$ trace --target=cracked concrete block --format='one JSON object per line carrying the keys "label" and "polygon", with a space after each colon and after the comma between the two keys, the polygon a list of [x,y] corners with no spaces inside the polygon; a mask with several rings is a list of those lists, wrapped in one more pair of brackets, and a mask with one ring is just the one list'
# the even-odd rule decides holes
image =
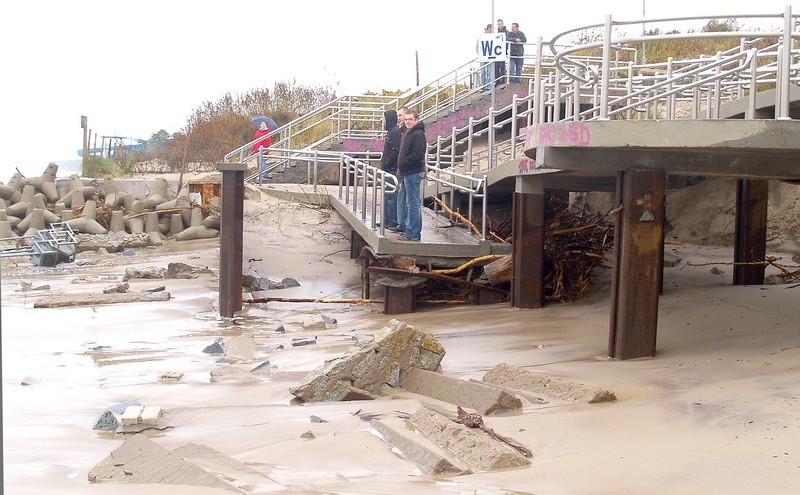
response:
{"label": "cracked concrete block", "polygon": [[476,382],[466,381],[429,371],[418,369],[411,369],[402,384],[402,388],[408,391],[467,408],[471,408],[483,415],[502,414],[521,409],[522,401],[514,395],[500,389]]}
{"label": "cracked concrete block", "polygon": [[454,458],[449,459],[447,454],[443,453],[432,441],[411,431],[402,424],[396,425],[389,424],[391,420],[381,420],[375,419],[369,422],[373,432],[408,460],[416,465],[423,473],[433,476],[445,474],[466,474],[470,471],[465,467],[458,465],[458,460]]}
{"label": "cracked concrete block", "polygon": [[547,397],[575,402],[593,403],[617,400],[613,391],[586,385],[558,376],[531,372],[522,368],[502,363],[486,373],[482,380],[490,384],[542,394]]}
{"label": "cracked concrete block", "polygon": [[492,438],[480,429],[467,427],[457,423],[442,415],[422,407],[408,419],[414,427],[439,447],[446,450],[471,468],[476,471],[491,471],[509,468],[522,467],[530,465],[530,460],[509,446]]}

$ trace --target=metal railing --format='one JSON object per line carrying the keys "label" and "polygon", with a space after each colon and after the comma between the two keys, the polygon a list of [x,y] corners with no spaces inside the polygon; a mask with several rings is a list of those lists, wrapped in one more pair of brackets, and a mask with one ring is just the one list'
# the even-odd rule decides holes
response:
{"label": "metal railing", "polygon": [[[474,217],[473,202],[477,199],[486,204],[486,174],[505,158],[515,160],[523,150],[527,127],[538,123],[590,120],[629,119],[719,118],[723,104],[747,98],[745,118],[756,118],[756,93],[774,89],[775,119],[789,119],[789,98],[791,86],[800,83],[800,52],[794,48],[794,38],[800,37],[790,6],[782,14],[766,15],[679,17],[616,22],[608,15],[603,23],[567,30],[546,43],[540,38],[525,48],[522,92],[509,94],[493,108],[485,106],[462,122],[435,131],[436,138],[428,144],[428,191],[453,203],[455,193],[468,195],[470,220]],[[292,144],[301,142],[301,132],[320,132],[316,139],[309,139],[302,152],[341,140],[376,140],[383,137],[382,120],[384,110],[405,105],[418,111],[422,120],[457,110],[459,105],[481,90],[480,63],[475,58],[439,78],[396,97],[343,97],[275,131],[282,136],[275,145],[288,150],[284,160],[291,160]],[[698,53],[690,58],[653,63],[642,60],[646,45],[665,41],[690,39],[711,41],[725,39],[737,40],[731,48],[710,54]],[[756,31],[695,32],[628,36],[623,29],[646,24],[650,27],[674,23],[711,20],[745,23],[770,22],[779,24]],[[353,177],[353,181],[341,183],[339,187],[354,190],[343,195],[365,199],[368,191],[356,192],[355,186],[379,188],[368,192],[377,198],[387,175],[352,155],[354,151],[342,149],[340,177]],[[251,142],[225,156],[226,160],[238,155],[241,161]],[[486,207],[481,210],[482,238],[486,239]],[[573,44],[564,43],[569,37],[595,41]],[[376,211],[362,218],[371,218],[375,229]]]}

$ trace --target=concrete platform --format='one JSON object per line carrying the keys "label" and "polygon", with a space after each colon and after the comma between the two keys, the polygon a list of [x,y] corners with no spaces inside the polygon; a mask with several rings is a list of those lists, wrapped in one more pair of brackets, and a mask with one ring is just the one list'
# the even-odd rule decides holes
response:
{"label": "concrete platform", "polygon": [[800,120],[645,120],[640,121],[605,121],[549,123],[530,126],[526,130],[525,153],[541,169],[554,169],[574,171],[597,176],[614,176],[616,172],[633,168],[663,170],[666,174],[727,177],[743,179],[800,179]]}

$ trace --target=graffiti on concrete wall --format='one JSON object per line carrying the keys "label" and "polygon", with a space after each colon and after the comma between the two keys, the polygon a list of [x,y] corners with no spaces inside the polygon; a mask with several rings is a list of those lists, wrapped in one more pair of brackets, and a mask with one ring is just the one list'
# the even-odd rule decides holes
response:
{"label": "graffiti on concrete wall", "polygon": [[525,148],[530,148],[542,146],[550,146],[562,144],[575,145],[583,147],[588,146],[591,141],[591,135],[589,127],[585,123],[579,122],[557,122],[555,123],[537,124],[527,128],[525,134]]}

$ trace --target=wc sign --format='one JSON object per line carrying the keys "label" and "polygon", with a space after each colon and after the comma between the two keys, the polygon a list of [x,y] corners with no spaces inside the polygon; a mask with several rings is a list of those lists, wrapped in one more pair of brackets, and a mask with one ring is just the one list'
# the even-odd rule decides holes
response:
{"label": "wc sign", "polygon": [[505,33],[497,33],[495,34],[488,34],[480,35],[477,42],[478,56],[478,60],[481,62],[507,61]]}

